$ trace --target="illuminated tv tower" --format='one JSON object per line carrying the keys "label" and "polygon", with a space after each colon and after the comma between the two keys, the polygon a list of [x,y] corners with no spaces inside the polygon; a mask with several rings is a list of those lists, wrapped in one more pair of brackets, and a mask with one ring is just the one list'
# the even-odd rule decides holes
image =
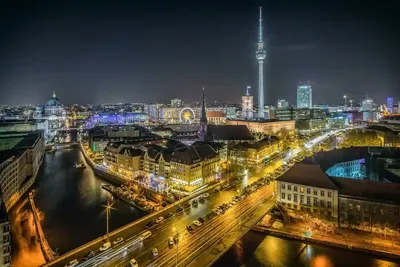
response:
{"label": "illuminated tv tower", "polygon": [[264,48],[263,36],[262,17],[262,7],[259,7],[259,29],[258,44],[258,48],[256,52],[256,56],[259,66],[259,75],[258,102],[258,117],[259,119],[263,119],[265,118],[264,111],[264,85],[263,72],[263,68],[264,60],[266,56],[266,52]]}

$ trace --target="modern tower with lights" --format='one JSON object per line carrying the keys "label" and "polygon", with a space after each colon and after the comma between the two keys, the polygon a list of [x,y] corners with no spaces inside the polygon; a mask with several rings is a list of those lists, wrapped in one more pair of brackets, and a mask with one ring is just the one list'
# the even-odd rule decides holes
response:
{"label": "modern tower with lights", "polygon": [[256,56],[259,66],[259,71],[258,92],[258,117],[259,119],[263,119],[265,118],[264,109],[264,85],[263,70],[264,60],[266,57],[266,52],[264,48],[263,34],[262,17],[262,7],[259,7],[259,23],[258,44],[258,48],[256,52]]}

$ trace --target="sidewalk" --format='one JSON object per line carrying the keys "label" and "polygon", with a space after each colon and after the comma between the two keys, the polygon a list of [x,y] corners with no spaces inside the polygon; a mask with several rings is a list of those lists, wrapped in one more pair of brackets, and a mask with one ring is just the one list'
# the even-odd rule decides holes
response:
{"label": "sidewalk", "polygon": [[305,224],[300,222],[298,223],[282,223],[283,227],[278,229],[271,227],[271,223],[267,222],[267,220],[262,220],[253,229],[254,231],[258,231],[282,237],[308,241],[347,249],[370,253],[380,256],[389,257],[398,260],[400,259],[400,241],[398,237],[396,238],[392,236],[386,238],[377,234],[372,234],[357,230],[349,229],[335,229],[334,233],[315,230],[312,231],[311,235],[307,236],[303,235],[307,228]]}

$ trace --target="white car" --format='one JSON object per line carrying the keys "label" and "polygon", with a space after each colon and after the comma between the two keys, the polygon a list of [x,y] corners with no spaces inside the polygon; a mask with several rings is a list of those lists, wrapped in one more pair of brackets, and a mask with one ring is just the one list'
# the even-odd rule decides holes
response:
{"label": "white car", "polygon": [[101,246],[99,250],[102,251],[104,251],[110,248],[111,247],[111,243],[109,242],[104,243],[102,246]]}
{"label": "white car", "polygon": [[197,220],[194,220],[193,223],[194,225],[199,227],[200,225],[201,227],[201,223]]}
{"label": "white car", "polygon": [[79,264],[78,260],[75,259],[71,261],[64,266],[66,267],[73,267],[78,265]]}
{"label": "white car", "polygon": [[152,252],[153,257],[157,257],[158,256],[158,252],[157,248],[154,248],[153,247]]}
{"label": "white car", "polygon": [[164,217],[160,216],[160,217],[155,220],[155,221],[157,224],[163,221],[164,219]]}
{"label": "white car", "polygon": [[130,262],[130,266],[133,267],[138,267],[138,264],[136,260],[135,259],[131,259]]}
{"label": "white car", "polygon": [[119,244],[123,242],[125,240],[121,237],[118,237],[117,239],[113,241],[113,244],[114,246]]}
{"label": "white car", "polygon": [[203,198],[205,198],[209,197],[209,194],[208,193],[204,193],[203,196]]}
{"label": "white car", "polygon": [[168,244],[169,246],[173,246],[174,245],[174,241],[173,237],[169,237],[168,240]]}

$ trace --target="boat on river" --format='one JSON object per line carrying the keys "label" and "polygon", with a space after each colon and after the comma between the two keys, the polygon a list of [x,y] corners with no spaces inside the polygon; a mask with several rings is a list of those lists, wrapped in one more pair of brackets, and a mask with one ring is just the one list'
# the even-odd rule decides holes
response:
{"label": "boat on river", "polygon": [[77,169],[82,169],[86,168],[86,164],[82,161],[80,162],[75,164],[74,167]]}

